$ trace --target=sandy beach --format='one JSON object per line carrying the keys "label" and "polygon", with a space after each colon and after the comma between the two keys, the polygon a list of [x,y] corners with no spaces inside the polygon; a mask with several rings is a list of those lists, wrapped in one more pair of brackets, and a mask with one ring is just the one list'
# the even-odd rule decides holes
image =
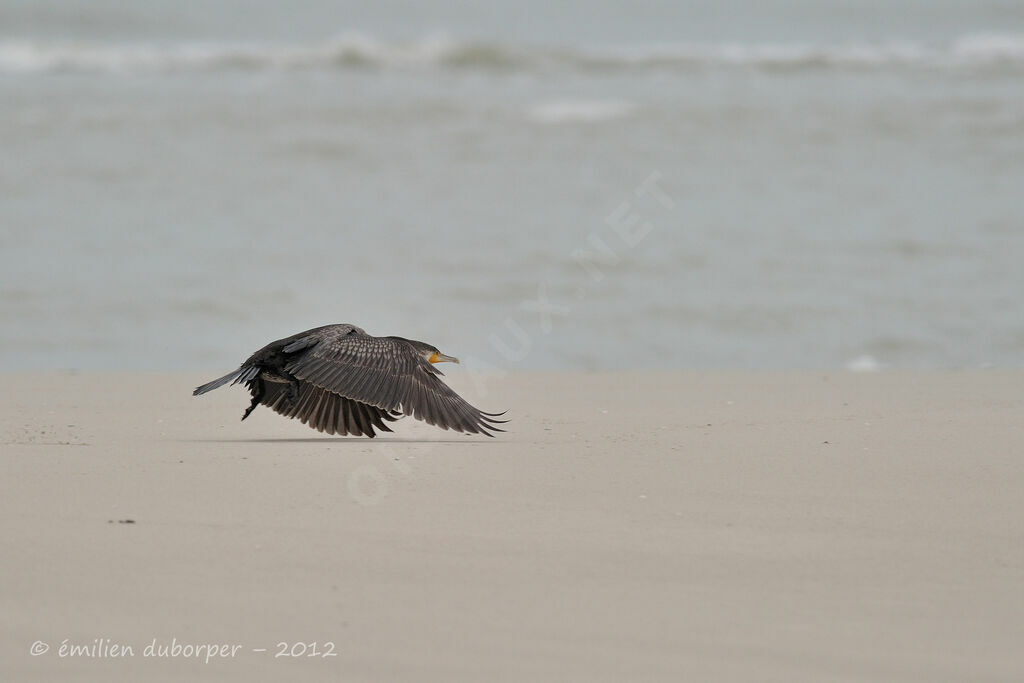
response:
{"label": "sandy beach", "polygon": [[326,437],[262,408],[239,423],[247,398],[238,387],[193,399],[190,389],[215,375],[13,374],[4,377],[0,432],[3,471],[0,651],[4,681],[171,681],[339,680],[350,681],[1024,681],[1024,438],[1020,371],[904,373],[729,373],[515,374],[479,382],[454,369],[449,381],[484,410],[509,410],[509,432],[493,439],[450,434],[407,419],[378,439]]}

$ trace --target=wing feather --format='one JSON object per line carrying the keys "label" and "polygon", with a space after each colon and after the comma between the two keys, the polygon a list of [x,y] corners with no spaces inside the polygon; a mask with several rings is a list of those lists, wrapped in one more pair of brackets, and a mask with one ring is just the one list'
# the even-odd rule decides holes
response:
{"label": "wing feather", "polygon": [[359,428],[359,421],[357,416],[358,406],[354,401],[347,401],[345,407],[345,415],[348,431],[356,436],[361,435],[361,432]]}
{"label": "wing feather", "polygon": [[317,429],[322,432],[327,431],[327,425],[330,415],[338,409],[334,404],[334,397],[332,393],[325,391],[322,396],[320,403],[320,408],[318,414],[318,420]]}
{"label": "wing feather", "polygon": [[366,431],[376,424],[383,425],[382,415],[401,412],[442,428],[491,436],[491,431],[503,431],[495,425],[502,423],[497,414],[484,413],[468,403],[440,379],[440,372],[425,360],[420,350],[407,340],[395,337],[376,337],[346,332],[326,334],[318,343],[288,365],[288,371],[303,381],[345,398],[365,404],[383,412],[363,414],[347,405],[343,422],[348,429]]}
{"label": "wing feather", "polygon": [[360,427],[364,432],[371,431],[373,426],[371,417],[369,413],[369,405],[362,403],[357,403],[356,405],[360,414]]}
{"label": "wing feather", "polygon": [[308,382],[300,382],[299,399],[292,404],[288,399],[288,384],[267,382],[261,403],[286,417],[298,419],[312,428],[328,434],[375,436],[374,427],[387,431],[392,431],[384,422],[396,419],[387,411],[333,393],[328,390]]}
{"label": "wing feather", "polygon": [[333,394],[331,394],[331,405],[329,410],[325,427],[325,431],[328,433],[336,433],[340,432],[339,427],[344,428],[344,425],[339,422],[340,403],[344,402],[340,398]]}

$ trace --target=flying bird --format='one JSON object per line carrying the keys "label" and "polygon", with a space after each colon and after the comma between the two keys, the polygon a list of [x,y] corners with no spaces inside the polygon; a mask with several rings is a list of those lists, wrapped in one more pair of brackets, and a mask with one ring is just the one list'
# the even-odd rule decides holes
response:
{"label": "flying bird", "polygon": [[440,362],[459,362],[457,358],[445,355],[432,345],[396,336],[376,337],[351,324],[334,324],[315,328],[272,342],[250,356],[237,370],[195,389],[192,395],[197,396],[228,384],[245,383],[252,396],[251,404],[241,417],[244,421],[260,403],[289,418],[296,418],[318,431],[333,434],[375,437],[375,429],[391,432],[387,424],[407,414],[443,429],[490,436],[503,430],[494,425],[506,422],[496,419],[504,413],[487,413],[474,408],[440,379],[441,373],[434,365]]}

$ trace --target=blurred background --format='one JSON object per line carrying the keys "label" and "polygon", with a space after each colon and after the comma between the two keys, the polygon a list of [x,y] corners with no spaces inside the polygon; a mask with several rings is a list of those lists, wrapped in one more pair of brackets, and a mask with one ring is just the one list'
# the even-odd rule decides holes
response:
{"label": "blurred background", "polygon": [[0,0],[0,369],[228,370],[264,343],[322,323],[354,322],[371,332],[420,338],[479,366],[584,370],[626,368],[935,368],[1021,365],[1024,352],[1024,4],[1016,0],[805,0],[492,2],[393,0],[374,2]]}

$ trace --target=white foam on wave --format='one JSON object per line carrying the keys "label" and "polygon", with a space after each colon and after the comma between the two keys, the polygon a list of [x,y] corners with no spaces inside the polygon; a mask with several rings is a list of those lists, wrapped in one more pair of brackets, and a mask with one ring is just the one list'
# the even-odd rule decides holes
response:
{"label": "white foam on wave", "polygon": [[479,62],[483,64],[499,62],[500,56],[483,44],[455,41],[442,36],[429,36],[417,41],[388,43],[360,34],[346,34],[320,43],[300,44],[228,43],[126,44],[49,43],[38,41],[0,41],[0,71],[15,72],[82,71],[105,71],[109,72],[197,70],[230,68],[271,69],[324,68],[335,66],[373,66],[410,67]]}
{"label": "white foam on wave", "polygon": [[1012,62],[1024,63],[1024,35],[988,34],[970,34],[955,41],[952,47],[952,53],[961,59],[975,63]]}
{"label": "white foam on wave", "polygon": [[181,45],[165,46],[143,45],[114,45],[67,43],[44,43],[36,41],[7,41],[0,44],[0,70],[17,73],[63,71],[147,71],[180,68],[185,69],[209,66],[233,57],[240,59],[246,57],[246,51],[239,48],[229,49],[223,46]]}
{"label": "white foam on wave", "polygon": [[622,118],[633,112],[636,108],[634,104],[628,102],[615,100],[580,100],[569,99],[540,102],[527,109],[527,118],[535,123],[546,124],[579,123],[598,123]]}
{"label": "white foam on wave", "polygon": [[385,41],[361,34],[348,33],[324,41],[305,43],[216,43],[120,44],[18,40],[0,41],[0,72],[21,73],[60,71],[98,71],[102,72],[225,69],[286,69],[346,67],[451,68],[463,67],[532,70],[555,68],[608,69],[672,69],[705,67],[804,68],[866,68],[905,67],[952,68],[1008,65],[1024,67],[1024,34],[968,34],[943,45],[904,41],[833,44],[793,43],[766,44],[750,43],[697,43],[576,49],[562,46],[511,45],[497,42],[460,40],[439,34],[408,41]]}
{"label": "white foam on wave", "polygon": [[[991,65],[995,63],[1024,65],[1024,34],[1003,34],[983,33],[963,35],[947,44],[933,44],[909,41],[857,42],[839,44],[781,43],[748,44],[731,42],[711,44],[702,43],[657,45],[638,48],[622,48],[615,53],[615,58],[623,63],[636,66],[663,65],[777,67],[844,67],[863,68],[892,66],[953,68]],[[608,60],[609,56],[596,53],[588,57],[596,61]]]}
{"label": "white foam on wave", "polygon": [[861,355],[846,362],[845,367],[848,371],[858,373],[871,373],[880,371],[884,366],[876,358],[870,355]]}
{"label": "white foam on wave", "polygon": [[[737,66],[760,67],[839,66],[856,66],[911,65],[927,61],[933,55],[926,47],[911,43],[824,45],[805,43],[773,44],[746,44],[729,42],[714,44],[676,44],[620,49],[613,54],[622,64],[634,66]],[[589,57],[595,61],[608,60],[608,56],[597,54]]]}

